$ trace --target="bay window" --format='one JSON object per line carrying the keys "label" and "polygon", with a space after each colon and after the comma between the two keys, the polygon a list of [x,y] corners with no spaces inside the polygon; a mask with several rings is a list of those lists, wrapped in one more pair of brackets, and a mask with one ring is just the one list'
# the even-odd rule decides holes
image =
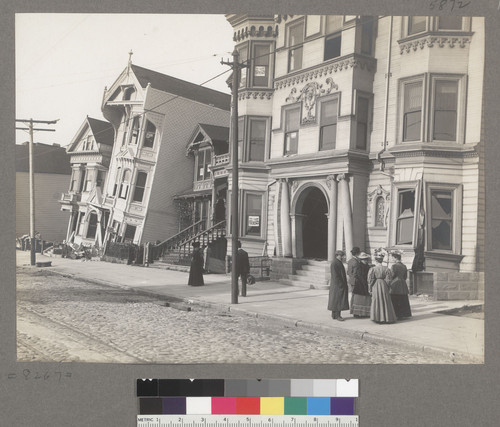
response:
{"label": "bay window", "polygon": [[120,187],[120,189],[119,198],[126,199],[128,194],[128,191],[130,183],[131,171],[127,169],[127,170],[124,171],[122,181]]}
{"label": "bay window", "polygon": [[140,131],[140,116],[135,116],[133,119],[132,123],[131,134],[130,144],[138,145],[137,144],[139,139]]}
{"label": "bay window", "polygon": [[465,109],[466,76],[431,74],[427,74],[402,81],[400,87],[400,127],[399,140],[403,142],[462,142],[464,138],[465,117],[463,113]]}

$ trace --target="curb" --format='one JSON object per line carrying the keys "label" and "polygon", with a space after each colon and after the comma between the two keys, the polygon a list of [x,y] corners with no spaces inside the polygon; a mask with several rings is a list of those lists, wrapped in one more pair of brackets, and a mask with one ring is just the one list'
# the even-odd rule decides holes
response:
{"label": "curb", "polygon": [[485,362],[477,356],[459,353],[449,349],[433,346],[411,343],[413,342],[395,338],[390,338],[380,335],[367,332],[362,332],[358,330],[349,330],[336,327],[332,325],[324,325],[266,313],[258,313],[250,311],[245,308],[235,307],[229,304],[205,301],[188,297],[182,297],[166,294],[160,294],[150,291],[142,290],[126,285],[122,285],[100,279],[91,279],[78,277],[73,274],[56,271],[50,268],[38,268],[43,271],[49,271],[57,275],[79,280],[84,282],[102,285],[132,291],[137,294],[156,298],[165,301],[177,303],[183,302],[189,305],[196,305],[200,307],[216,309],[225,312],[232,312],[273,322],[288,327],[294,327],[310,331],[320,331],[327,334],[332,334],[359,339],[364,341],[394,346],[403,347],[410,350],[449,356],[451,363],[455,363],[455,359],[464,360],[463,364],[468,363],[472,363],[481,364]]}

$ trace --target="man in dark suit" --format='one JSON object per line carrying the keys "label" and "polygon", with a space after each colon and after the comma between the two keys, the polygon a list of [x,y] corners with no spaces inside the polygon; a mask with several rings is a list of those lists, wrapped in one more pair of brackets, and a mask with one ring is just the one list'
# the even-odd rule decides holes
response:
{"label": "man in dark suit", "polygon": [[250,271],[250,266],[248,254],[246,251],[241,248],[241,243],[242,242],[238,241],[237,262],[237,274],[241,279],[241,285],[240,296],[246,296],[247,278]]}
{"label": "man in dark suit", "polygon": [[331,265],[331,275],[328,305],[328,310],[332,311],[332,318],[340,321],[344,320],[341,315],[341,311],[349,309],[348,298],[348,289],[346,273],[343,263],[345,259],[345,253],[342,251],[335,251],[335,258]]}

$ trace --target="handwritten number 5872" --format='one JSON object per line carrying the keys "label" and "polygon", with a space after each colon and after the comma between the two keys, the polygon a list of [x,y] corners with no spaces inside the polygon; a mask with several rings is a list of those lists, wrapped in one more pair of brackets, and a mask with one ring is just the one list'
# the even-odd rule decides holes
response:
{"label": "handwritten number 5872", "polygon": [[439,10],[443,10],[443,8],[448,4],[452,5],[451,6],[451,11],[453,11],[456,7],[459,9],[467,7],[470,3],[470,1],[456,0],[431,0],[430,3],[430,9],[433,10],[437,8]]}

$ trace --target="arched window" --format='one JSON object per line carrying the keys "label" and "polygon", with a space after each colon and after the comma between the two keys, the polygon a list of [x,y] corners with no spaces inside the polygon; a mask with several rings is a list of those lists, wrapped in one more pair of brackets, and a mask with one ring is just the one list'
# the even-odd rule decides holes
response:
{"label": "arched window", "polygon": [[86,238],[95,238],[96,234],[98,218],[97,219],[97,215],[94,211],[89,214],[87,232]]}
{"label": "arched window", "polygon": [[379,196],[376,200],[375,205],[375,227],[385,227],[385,201],[383,196]]}

